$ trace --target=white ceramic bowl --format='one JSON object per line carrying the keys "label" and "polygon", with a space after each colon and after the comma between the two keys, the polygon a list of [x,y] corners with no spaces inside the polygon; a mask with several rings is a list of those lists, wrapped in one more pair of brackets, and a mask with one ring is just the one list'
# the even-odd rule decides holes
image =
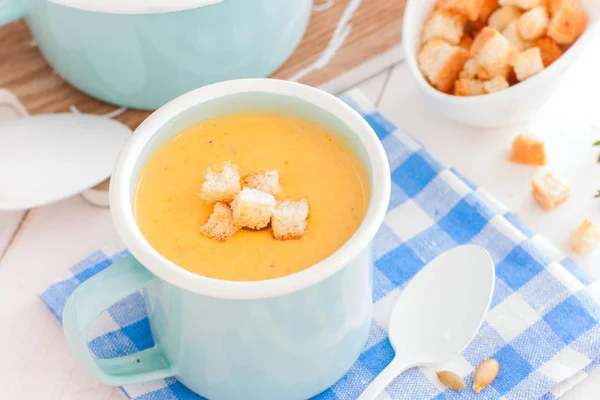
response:
{"label": "white ceramic bowl", "polygon": [[439,111],[457,122],[472,126],[491,127],[514,125],[524,122],[551,97],[559,83],[567,71],[589,46],[600,25],[600,0],[582,0],[582,6],[587,11],[589,18],[588,27],[584,33],[563,56],[539,74],[506,90],[499,92],[482,96],[462,97],[445,94],[433,88],[425,79],[418,66],[417,55],[421,47],[421,33],[425,21],[432,11],[437,0],[409,0],[404,14],[403,33],[403,47],[408,68],[418,87]]}

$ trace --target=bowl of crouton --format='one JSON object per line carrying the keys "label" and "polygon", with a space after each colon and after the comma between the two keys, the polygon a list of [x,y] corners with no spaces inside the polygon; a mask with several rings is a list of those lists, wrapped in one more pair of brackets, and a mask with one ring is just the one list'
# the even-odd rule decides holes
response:
{"label": "bowl of crouton", "polygon": [[409,0],[406,8],[403,29],[403,48],[407,65],[419,88],[440,112],[460,123],[473,126],[486,127],[510,126],[524,122],[549,99],[567,70],[589,46],[600,25],[600,1],[594,0]]}

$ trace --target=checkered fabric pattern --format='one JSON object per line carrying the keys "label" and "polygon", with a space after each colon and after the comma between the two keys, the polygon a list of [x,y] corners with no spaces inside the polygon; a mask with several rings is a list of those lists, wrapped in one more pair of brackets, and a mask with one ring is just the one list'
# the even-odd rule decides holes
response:
{"label": "checkered fabric pattern", "polygon": [[[580,381],[600,364],[600,309],[587,291],[588,280],[575,263],[566,258],[543,238],[531,231],[492,197],[437,161],[415,140],[398,130],[356,92],[351,92],[342,99],[361,113],[377,133],[387,151],[392,173],[392,193],[388,213],[374,243],[375,256],[372,330],[364,352],[346,376],[315,398],[321,400],[355,399],[372,379],[391,361],[394,354],[387,337],[387,328],[392,307],[403,287],[425,265],[439,254],[458,245],[468,243],[480,245],[489,251],[496,265],[497,281],[490,311],[478,335],[461,355],[435,368],[412,369],[398,377],[379,399],[555,399]],[[89,346],[96,355],[103,358],[122,356],[154,346],[141,294],[135,294],[106,310],[97,324]],[[42,294],[42,299],[60,320],[65,301],[76,287],[126,254],[113,248],[107,252],[99,251],[71,269],[69,277],[54,284]],[[478,396],[470,389],[459,392],[446,390],[435,377],[435,369],[453,370],[471,384],[474,368],[486,358],[497,358],[501,367],[497,379]],[[136,399],[199,399],[174,378],[144,384],[122,387],[125,397]]]}

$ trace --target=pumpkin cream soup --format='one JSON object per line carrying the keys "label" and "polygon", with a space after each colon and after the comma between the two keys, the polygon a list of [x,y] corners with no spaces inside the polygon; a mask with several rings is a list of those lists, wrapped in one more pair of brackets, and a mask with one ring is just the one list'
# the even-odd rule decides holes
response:
{"label": "pumpkin cream soup", "polygon": [[[366,172],[350,149],[319,126],[297,118],[275,114],[249,113],[229,115],[205,121],[182,132],[159,148],[144,168],[138,183],[134,201],[137,224],[148,242],[161,254],[179,266],[197,274],[218,279],[240,281],[262,280],[285,276],[307,268],[329,256],[344,244],[358,228],[365,214],[369,199]],[[228,203],[207,201],[206,189],[207,173],[216,167],[237,168],[240,178],[241,198],[245,193],[276,197],[279,213],[285,216],[287,209],[309,209],[307,221],[302,216],[302,234],[278,235],[277,211],[268,227],[258,230],[245,228],[229,232],[224,237],[212,238],[206,232],[215,221],[208,222],[211,214],[227,216],[231,212]],[[278,173],[279,182],[272,194],[257,191],[262,188],[255,183],[256,174],[268,175]]]}

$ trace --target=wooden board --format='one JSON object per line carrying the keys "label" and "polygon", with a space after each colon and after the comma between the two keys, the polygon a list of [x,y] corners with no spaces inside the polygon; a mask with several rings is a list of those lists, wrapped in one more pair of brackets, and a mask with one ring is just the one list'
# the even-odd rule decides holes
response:
{"label": "wooden board", "polygon": [[[115,107],[92,98],[71,87],[55,74],[45,61],[36,47],[24,21],[19,21],[0,28],[0,87],[6,87],[16,94],[32,115],[68,111],[71,105],[76,105],[81,112],[100,114],[112,111]],[[351,19],[352,31],[343,46],[329,65],[306,76],[301,82],[314,86],[318,86],[397,46],[401,39],[401,23],[406,0],[364,0]],[[272,77],[281,79],[287,79],[314,61],[326,47],[342,13],[350,0],[336,0],[330,9],[319,12],[313,12],[306,35],[295,53]],[[150,112],[129,110],[117,119],[134,129],[148,116]]]}

